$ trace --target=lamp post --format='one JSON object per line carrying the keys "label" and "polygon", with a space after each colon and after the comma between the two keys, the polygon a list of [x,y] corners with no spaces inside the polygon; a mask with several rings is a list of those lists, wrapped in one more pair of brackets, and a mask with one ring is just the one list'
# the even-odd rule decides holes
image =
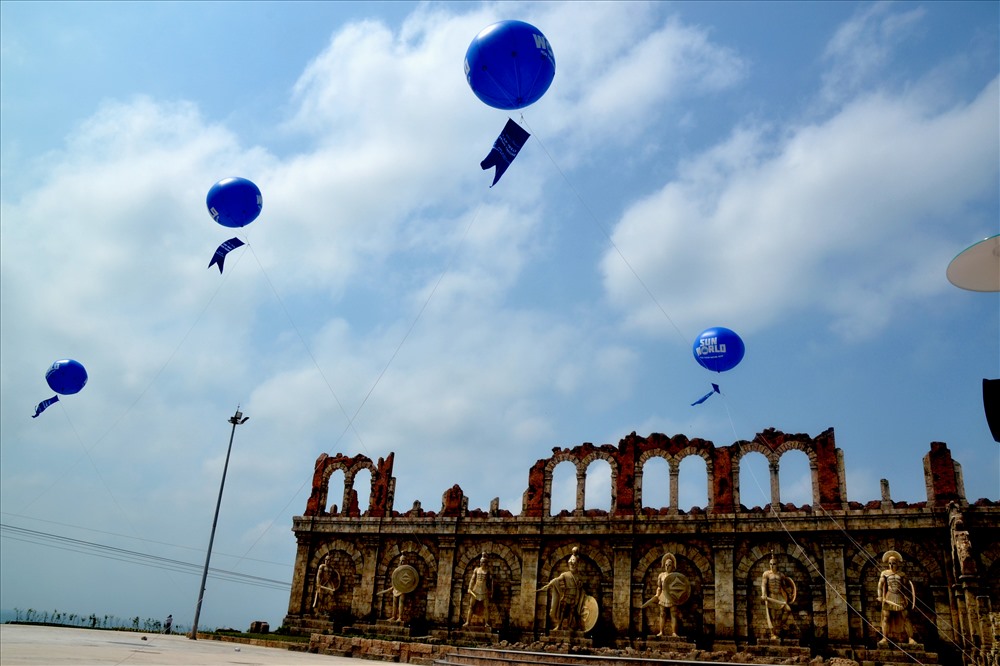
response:
{"label": "lamp post", "polygon": [[214,539],[223,493],[236,426],[245,423],[249,417],[244,417],[238,406],[236,413],[228,420],[232,425],[232,429],[226,456],[218,498],[212,525],[204,569],[199,592],[190,639],[197,640],[198,625],[205,589]]}

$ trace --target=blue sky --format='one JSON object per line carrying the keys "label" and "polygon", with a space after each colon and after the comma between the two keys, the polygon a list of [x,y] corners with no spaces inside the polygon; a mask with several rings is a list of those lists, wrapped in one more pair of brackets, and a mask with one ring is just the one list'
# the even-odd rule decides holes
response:
{"label": "blue sky", "polygon": [[[1000,497],[1000,457],[983,415],[981,381],[1000,375],[1000,299],[951,286],[944,271],[959,251],[999,230],[1000,110],[997,3],[104,3],[4,2],[0,7],[0,260],[0,498],[5,529],[0,564],[0,606],[192,620],[199,576],[48,546],[25,529],[200,565],[203,561],[233,414],[238,404],[251,421],[237,430],[212,562],[219,569],[290,582],[295,546],[290,520],[304,510],[313,464],[320,452],[396,457],[396,508],[438,509],[443,491],[458,483],[476,508],[495,498],[517,514],[531,464],[557,447],[617,442],[631,431],[706,438],[723,447],[769,428],[814,436],[831,426],[844,453],[849,500],[880,499],[879,479],[888,479],[894,500],[925,501],[922,459],[933,440],[946,442],[963,468],[968,498]],[[465,83],[461,61],[472,38],[488,24],[508,17],[528,21],[545,33],[556,55],[556,79],[540,102],[511,114],[482,105]],[[230,175],[250,178],[263,190],[263,214],[238,234],[251,244],[229,255],[224,276],[205,268],[216,246],[234,234],[210,219],[203,203],[210,185]],[[257,618],[278,626],[287,608],[287,591],[210,579],[200,625],[245,627]],[[699,331],[719,324],[739,332],[748,350],[739,367],[718,376],[697,365],[690,348]],[[34,404],[50,395],[43,373],[55,359],[79,359],[91,373],[87,388],[31,420]],[[479,166],[509,115],[533,134],[497,187]],[[810,498],[803,458],[782,458],[782,500],[803,504]],[[766,504],[767,465],[751,455],[740,474],[744,505]],[[704,476],[682,467],[681,508],[705,504]],[[608,508],[607,475],[594,473],[587,506]],[[571,506],[572,480],[559,475],[553,505]],[[666,488],[646,483],[643,496],[653,505],[667,504]],[[724,394],[690,407],[716,381]]]}

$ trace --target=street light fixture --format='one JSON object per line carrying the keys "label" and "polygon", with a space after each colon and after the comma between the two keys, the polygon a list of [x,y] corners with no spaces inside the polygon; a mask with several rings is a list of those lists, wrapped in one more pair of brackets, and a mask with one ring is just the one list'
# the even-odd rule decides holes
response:
{"label": "street light fixture", "polygon": [[218,498],[213,521],[203,574],[200,587],[190,639],[197,640],[198,625],[206,584],[212,550],[225,482],[236,426],[245,423],[250,417],[244,417],[238,406],[236,413],[227,421],[233,425],[227,451]]}

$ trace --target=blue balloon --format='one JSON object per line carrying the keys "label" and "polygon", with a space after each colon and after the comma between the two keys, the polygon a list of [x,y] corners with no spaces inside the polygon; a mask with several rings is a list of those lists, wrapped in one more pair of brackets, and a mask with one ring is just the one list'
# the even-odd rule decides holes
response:
{"label": "blue balloon", "polygon": [[508,20],[489,25],[474,38],[467,51],[465,59],[465,71],[468,82],[476,96],[487,105],[498,109],[513,110],[526,107],[540,99],[548,89],[554,77],[555,63],[553,52],[547,39],[537,28],[525,22],[514,20]]}
{"label": "blue balloon", "polygon": [[741,338],[732,330],[722,327],[713,327],[702,332],[695,341],[693,347],[693,353],[698,363],[707,369],[717,372],[722,372],[730,370],[738,365],[744,357],[745,351],[745,345]]}
{"label": "blue balloon", "polygon": [[234,177],[221,180],[209,190],[206,201],[209,213],[217,223],[226,227],[237,228],[248,225],[258,217],[262,208],[262,196],[258,187],[252,182],[243,178]]}
{"label": "blue balloon", "polygon": [[58,394],[71,395],[79,392],[87,384],[88,376],[83,364],[71,359],[56,360],[46,373],[45,378],[50,388]]}

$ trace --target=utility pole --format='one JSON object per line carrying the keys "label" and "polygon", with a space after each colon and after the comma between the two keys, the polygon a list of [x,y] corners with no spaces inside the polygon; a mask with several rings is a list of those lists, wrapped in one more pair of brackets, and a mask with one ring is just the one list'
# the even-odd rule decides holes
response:
{"label": "utility pole", "polygon": [[244,417],[238,406],[235,414],[228,420],[232,425],[232,430],[227,451],[217,503],[213,520],[207,554],[196,607],[192,629],[189,638],[197,641],[198,624],[204,595],[216,528],[219,515],[228,466],[235,433],[236,426],[245,423],[249,417]]}

